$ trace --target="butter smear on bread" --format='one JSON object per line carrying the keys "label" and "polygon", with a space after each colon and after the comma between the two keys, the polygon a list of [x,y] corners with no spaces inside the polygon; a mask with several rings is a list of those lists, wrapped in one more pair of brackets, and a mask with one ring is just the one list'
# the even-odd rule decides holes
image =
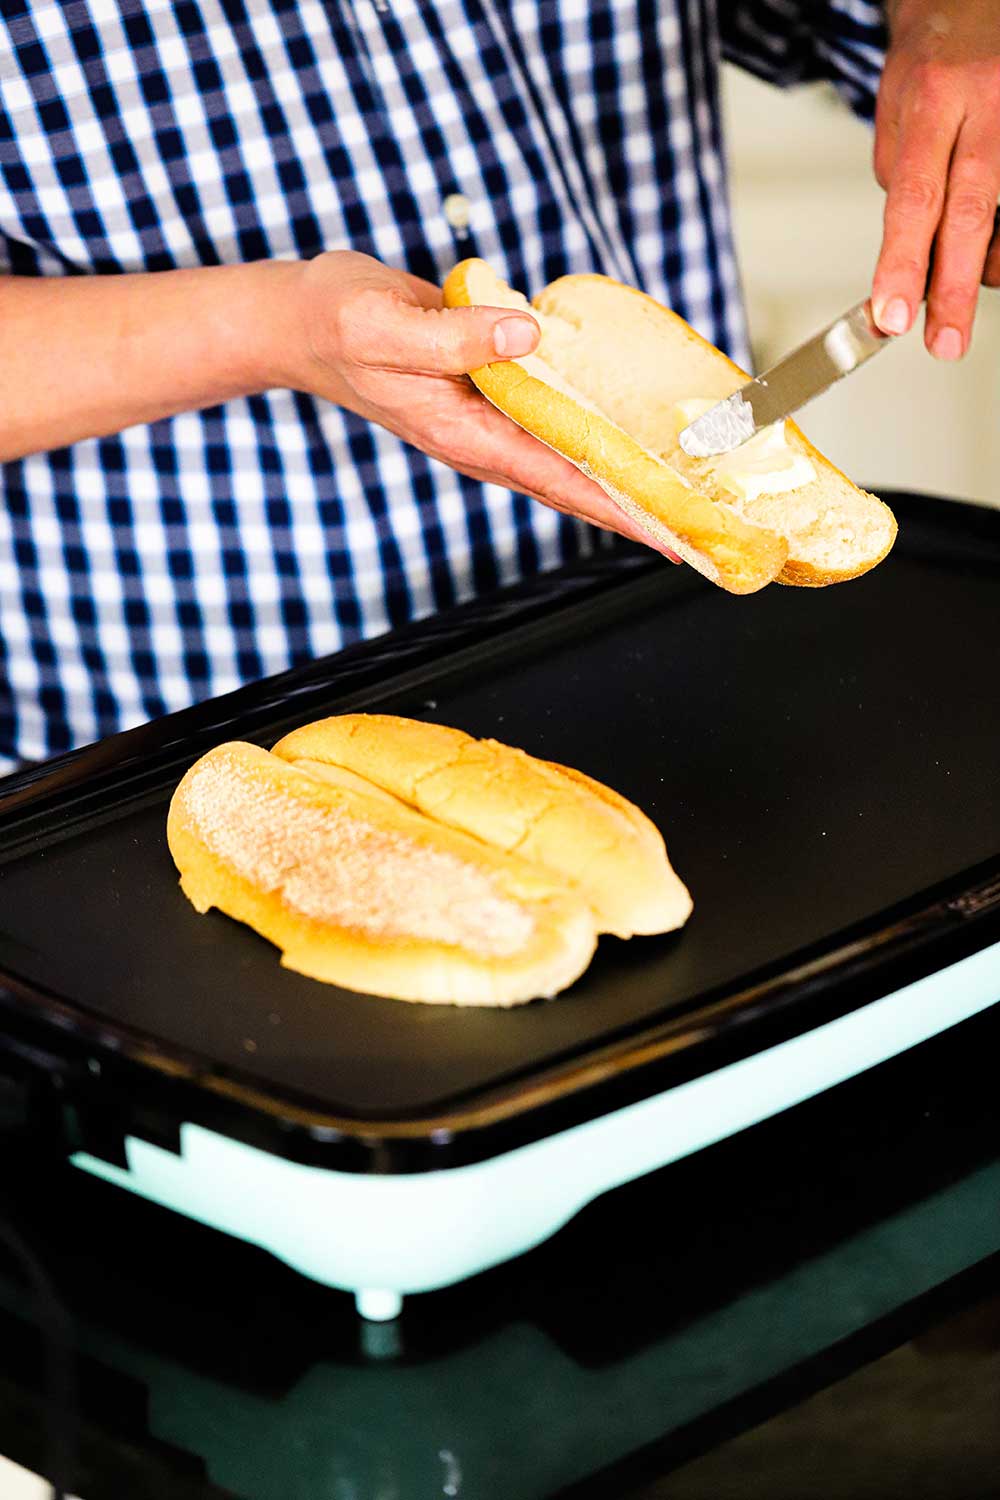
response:
{"label": "butter smear on bread", "polygon": [[[817,479],[816,468],[810,459],[790,446],[786,432],[786,423],[782,421],[765,428],[737,448],[712,460],[712,466],[718,482],[738,499],[754,500],[763,495],[787,493],[812,483]],[[676,403],[671,413],[677,434],[717,403],[711,398],[690,398]]]}
{"label": "butter smear on bread", "polygon": [[532,314],[540,328],[540,341],[533,355],[473,370],[471,379],[488,399],[527,431],[569,459],[654,538],[730,593],[751,593],[774,581],[815,587],[852,579],[874,567],[890,551],[897,531],[892,513],[879,499],[860,490],[826,460],[790,421],[720,458],[697,460],[684,453],[678,440],[680,414],[707,407],[736,391],[748,376],[672,312],[641,293],[600,275],[569,275],[550,284],[531,301],[507,285],[480,259],[458,264],[444,283],[445,304],[507,307]]}

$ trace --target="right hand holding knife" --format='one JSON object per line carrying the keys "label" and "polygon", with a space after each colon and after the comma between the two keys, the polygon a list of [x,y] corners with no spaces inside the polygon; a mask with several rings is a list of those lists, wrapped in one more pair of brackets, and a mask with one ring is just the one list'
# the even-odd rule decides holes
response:
{"label": "right hand holding knife", "polygon": [[1000,0],[889,0],[890,42],[876,110],[875,174],[887,193],[883,241],[873,283],[872,304],[875,321],[885,333],[902,334],[912,326],[926,285],[925,346],[941,359],[959,359],[969,347],[980,283],[1000,287],[1000,234],[996,212],[1000,189]]}

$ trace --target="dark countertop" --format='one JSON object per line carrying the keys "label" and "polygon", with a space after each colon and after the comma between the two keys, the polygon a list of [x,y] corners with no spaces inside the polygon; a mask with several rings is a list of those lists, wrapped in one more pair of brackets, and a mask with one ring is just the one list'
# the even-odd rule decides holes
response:
{"label": "dark countertop", "polygon": [[[1000,1006],[988,1013],[784,1116],[596,1202],[540,1249],[453,1289],[410,1299],[397,1326],[361,1326],[349,1297],[315,1286],[262,1253],[9,1143],[0,1172],[0,1221],[26,1241],[69,1313],[78,1384],[80,1468],[73,1485],[86,1499],[397,1500],[627,1496],[649,1500],[909,1496],[913,1500],[971,1500],[1000,1495],[1000,1105],[996,1084]],[[0,1452],[34,1470],[45,1470],[49,1451],[39,1313],[21,1266],[0,1247]]]}

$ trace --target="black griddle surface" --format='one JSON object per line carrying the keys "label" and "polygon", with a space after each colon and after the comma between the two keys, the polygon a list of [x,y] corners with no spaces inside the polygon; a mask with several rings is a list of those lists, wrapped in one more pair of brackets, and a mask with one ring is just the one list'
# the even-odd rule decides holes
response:
{"label": "black griddle surface", "polygon": [[[604,937],[589,973],[559,999],[501,1012],[412,1005],[343,992],[280,969],[272,946],[218,913],[198,917],[180,893],[164,837],[166,808],[176,775],[146,804],[117,806],[0,864],[0,968],[93,1014],[205,1059],[205,1065],[348,1118],[414,1118],[594,1049],[611,1038],[697,1006],[701,997],[778,963],[988,860],[1000,852],[1000,692],[1000,526],[961,505],[900,504],[901,536],[891,559],[861,581],[820,591],[772,587],[746,599],[733,598],[666,564],[621,585],[616,606],[563,605],[543,629],[517,630],[419,696],[387,686],[368,695],[371,708],[422,716],[503,740],[606,781],[644,808],[665,833],[672,861],[693,892],[695,913],[682,934],[623,943]],[[217,738],[239,738],[238,724]]]}

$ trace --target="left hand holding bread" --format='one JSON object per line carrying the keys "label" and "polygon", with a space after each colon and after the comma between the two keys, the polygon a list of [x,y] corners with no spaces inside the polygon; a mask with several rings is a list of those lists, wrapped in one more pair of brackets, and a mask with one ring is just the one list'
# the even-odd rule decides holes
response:
{"label": "left hand holding bread", "polygon": [[330,251],[302,264],[297,299],[300,331],[292,346],[308,357],[292,356],[282,382],[355,412],[471,478],[512,489],[557,510],[664,551],[567,460],[526,433],[486,402],[464,376],[474,368],[528,353],[538,343],[538,326],[530,316],[499,307],[444,308],[441,290],[428,281],[353,251]]}

